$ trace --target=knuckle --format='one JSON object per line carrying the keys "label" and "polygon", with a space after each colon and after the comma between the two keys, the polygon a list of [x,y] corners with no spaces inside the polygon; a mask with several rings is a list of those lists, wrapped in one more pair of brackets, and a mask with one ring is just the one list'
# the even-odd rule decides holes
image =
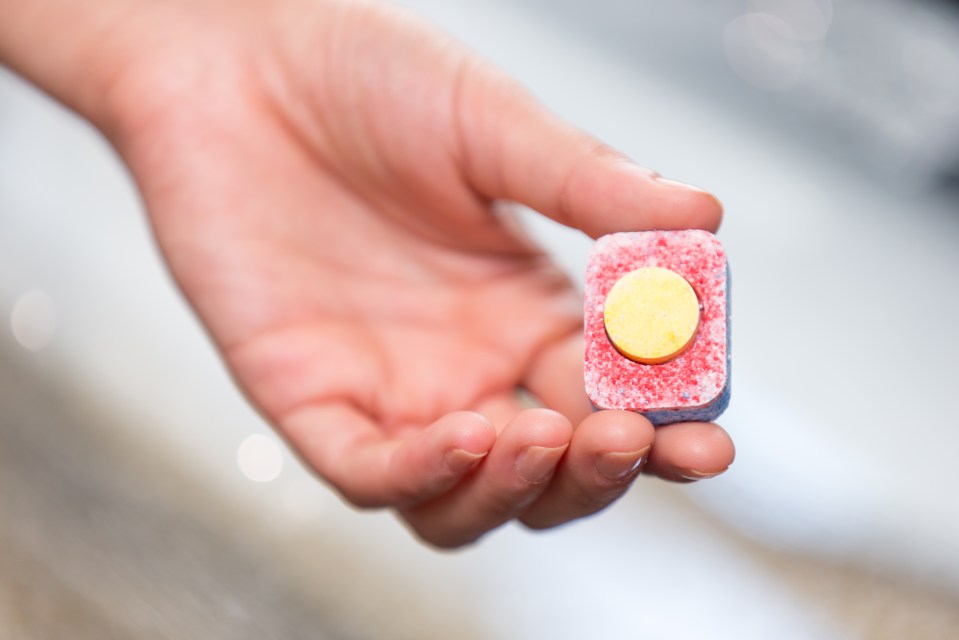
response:
{"label": "knuckle", "polygon": [[467,532],[459,530],[452,530],[435,526],[425,526],[405,518],[408,527],[415,537],[425,544],[438,550],[453,550],[472,545],[478,541],[485,532]]}
{"label": "knuckle", "polygon": [[566,522],[566,520],[555,521],[541,518],[529,517],[524,517],[518,520],[527,529],[534,531],[541,531],[556,527]]}
{"label": "knuckle", "polygon": [[588,515],[599,511],[607,507],[621,496],[625,492],[627,487],[626,483],[618,482],[614,486],[582,488],[573,495],[573,503],[581,514]]}
{"label": "knuckle", "polygon": [[513,517],[532,503],[538,495],[540,485],[527,485],[520,488],[506,491],[489,491],[483,497],[479,505],[478,513],[482,513],[486,521],[504,521]]}
{"label": "knuckle", "polygon": [[334,484],[333,488],[340,496],[345,501],[356,508],[364,510],[369,510],[381,508],[389,506],[389,502],[383,500],[382,496],[376,496],[367,491],[353,487],[345,486],[341,484]]}
{"label": "knuckle", "polygon": [[626,156],[622,153],[606,143],[591,137],[586,137],[583,144],[584,150],[584,156],[590,159],[620,161],[627,161]]}

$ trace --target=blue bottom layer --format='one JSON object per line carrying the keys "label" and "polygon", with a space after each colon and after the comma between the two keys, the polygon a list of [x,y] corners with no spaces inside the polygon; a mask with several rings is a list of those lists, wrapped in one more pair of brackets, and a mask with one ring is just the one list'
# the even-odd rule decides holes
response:
{"label": "blue bottom layer", "polygon": [[646,412],[641,412],[656,426],[680,422],[710,422],[719,417],[728,406],[730,401],[730,387],[728,381],[721,394],[711,403],[699,407]]}
{"label": "blue bottom layer", "polygon": [[[668,409],[659,411],[639,412],[649,419],[651,423],[655,426],[681,422],[711,422],[720,416],[728,407],[731,395],[730,386],[727,379],[727,384],[717,398],[709,404],[694,408]],[[604,409],[593,404],[593,410],[600,410]]]}

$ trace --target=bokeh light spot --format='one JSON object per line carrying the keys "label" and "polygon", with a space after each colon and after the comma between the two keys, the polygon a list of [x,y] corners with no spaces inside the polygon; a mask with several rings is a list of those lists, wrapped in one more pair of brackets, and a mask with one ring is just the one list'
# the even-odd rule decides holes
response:
{"label": "bokeh light spot", "polygon": [[55,336],[57,324],[57,314],[55,305],[51,297],[43,291],[36,290],[25,294],[18,299],[13,308],[10,318],[11,331],[15,340],[24,348],[30,351],[39,351],[48,345]]}
{"label": "bokeh light spot", "polygon": [[745,82],[755,87],[769,91],[784,91],[796,85],[803,71],[806,55],[804,43],[796,37],[790,25],[778,17],[763,13],[750,13],[730,21],[725,28],[723,40],[724,50],[731,67]]}
{"label": "bokeh light spot", "polygon": [[831,0],[751,0],[750,4],[756,12],[770,15],[780,19],[789,25],[795,37],[801,40],[808,41],[822,40],[829,30],[833,15],[833,8]]}
{"label": "bokeh light spot", "polygon": [[274,438],[261,434],[252,434],[244,439],[237,450],[237,464],[242,474],[250,480],[257,482],[269,482],[278,478],[283,469],[283,452],[281,446]]}

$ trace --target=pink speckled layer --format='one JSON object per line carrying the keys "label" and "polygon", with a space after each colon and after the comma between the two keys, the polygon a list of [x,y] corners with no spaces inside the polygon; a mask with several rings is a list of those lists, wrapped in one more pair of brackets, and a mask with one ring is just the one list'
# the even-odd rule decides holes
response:
{"label": "pink speckled layer", "polygon": [[[601,409],[622,409],[642,412],[655,424],[694,420],[713,420],[726,408],[729,399],[728,270],[725,250],[713,234],[701,230],[620,233],[604,236],[595,243],[587,265],[585,285],[585,384],[587,393],[594,405]],[[666,363],[651,365],[638,363],[625,358],[613,347],[606,334],[603,317],[605,298],[616,281],[624,274],[644,266],[663,267],[679,273],[693,286],[702,306],[700,325],[691,347],[679,357]]]}

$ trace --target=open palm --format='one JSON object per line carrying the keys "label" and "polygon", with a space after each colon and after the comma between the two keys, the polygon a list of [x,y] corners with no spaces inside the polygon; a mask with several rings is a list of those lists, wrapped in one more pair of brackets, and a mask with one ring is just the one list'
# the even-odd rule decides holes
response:
{"label": "open palm", "polygon": [[[174,276],[206,325],[241,387],[307,463],[355,505],[395,507],[420,537],[440,546],[458,546],[515,517],[532,527],[552,526],[600,510],[621,494],[648,459],[647,470],[674,479],[713,475],[729,466],[733,452],[726,433],[714,425],[676,425],[656,431],[637,413],[591,412],[582,386],[581,301],[563,274],[517,229],[507,203],[519,202],[593,235],[641,228],[716,227],[721,211],[712,196],[664,180],[634,165],[543,111],[522,90],[448,39],[403,15],[375,4],[294,1],[230,10],[214,23],[169,9],[152,21],[151,33],[164,33],[113,84],[113,98],[124,117],[112,135],[142,189],[160,245]],[[516,389],[524,388],[548,409],[528,409]]]}

